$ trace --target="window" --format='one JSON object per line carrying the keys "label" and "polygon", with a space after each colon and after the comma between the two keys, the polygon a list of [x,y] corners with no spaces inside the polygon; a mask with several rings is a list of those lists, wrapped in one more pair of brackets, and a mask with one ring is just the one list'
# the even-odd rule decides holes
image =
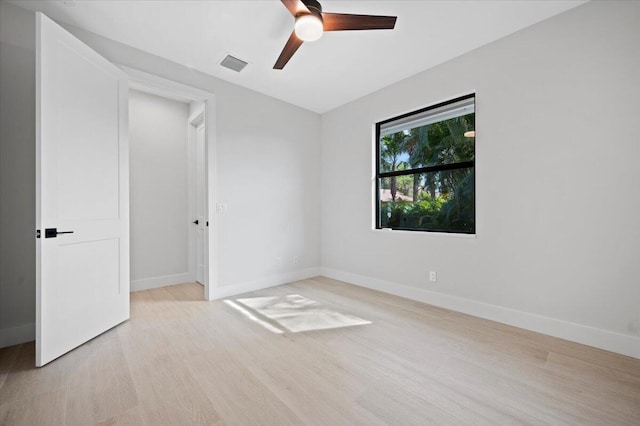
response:
{"label": "window", "polygon": [[377,229],[390,229],[475,234],[475,95],[471,94],[381,122],[376,124],[376,179],[378,188],[375,208]]}

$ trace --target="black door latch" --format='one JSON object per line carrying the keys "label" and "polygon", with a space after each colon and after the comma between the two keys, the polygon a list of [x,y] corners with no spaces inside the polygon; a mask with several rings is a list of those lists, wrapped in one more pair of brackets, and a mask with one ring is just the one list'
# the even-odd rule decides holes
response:
{"label": "black door latch", "polygon": [[70,234],[75,232],[73,231],[57,231],[57,228],[46,228],[45,231],[45,238],[54,238],[61,234]]}

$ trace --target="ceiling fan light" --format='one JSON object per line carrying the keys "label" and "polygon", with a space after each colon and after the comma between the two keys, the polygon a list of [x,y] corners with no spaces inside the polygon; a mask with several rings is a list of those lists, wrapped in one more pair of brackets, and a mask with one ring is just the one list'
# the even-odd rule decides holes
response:
{"label": "ceiling fan light", "polygon": [[322,36],[323,30],[323,24],[321,20],[317,16],[310,14],[305,14],[297,17],[295,24],[295,32],[297,37],[302,40],[307,42],[312,41],[318,40]]}

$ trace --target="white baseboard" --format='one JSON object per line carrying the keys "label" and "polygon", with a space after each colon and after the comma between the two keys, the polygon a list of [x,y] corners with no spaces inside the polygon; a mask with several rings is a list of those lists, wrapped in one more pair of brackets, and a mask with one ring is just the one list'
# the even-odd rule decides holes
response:
{"label": "white baseboard", "polygon": [[321,267],[321,275],[330,278],[437,306],[475,316],[583,344],[633,357],[640,358],[640,338],[597,328],[499,306],[400,284],[330,268]]}
{"label": "white baseboard", "polygon": [[195,281],[195,278],[193,274],[186,272],[185,273],[162,276],[130,281],[130,292],[134,292],[152,289],[172,285]]}
{"label": "white baseboard", "polygon": [[11,346],[35,340],[35,323],[30,323],[19,326],[0,329],[0,348]]}
{"label": "white baseboard", "polygon": [[214,288],[211,289],[212,300],[230,297],[253,291],[259,290],[284,284],[296,281],[315,277],[320,275],[320,267],[310,268],[288,272],[267,277],[252,281]]}

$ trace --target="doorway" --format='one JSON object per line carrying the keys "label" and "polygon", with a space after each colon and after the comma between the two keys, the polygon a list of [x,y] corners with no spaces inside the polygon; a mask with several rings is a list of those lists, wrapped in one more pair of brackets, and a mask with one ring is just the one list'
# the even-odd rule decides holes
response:
{"label": "doorway", "polygon": [[129,76],[131,89],[157,96],[174,100],[188,104],[189,108],[188,116],[184,123],[187,135],[188,187],[188,217],[185,222],[188,228],[188,279],[177,278],[174,282],[155,283],[151,288],[183,282],[198,282],[204,286],[204,300],[213,300],[217,281],[216,255],[217,236],[216,221],[212,221],[210,214],[214,212],[216,203],[215,138],[215,98],[213,94],[141,71],[122,66],[121,67]]}
{"label": "doorway", "polygon": [[[196,237],[205,234],[204,185],[202,177],[204,173],[204,106],[181,98],[164,96],[139,90],[129,90],[130,244],[131,290],[136,291],[196,281]],[[190,138],[190,116],[195,109],[199,110],[200,143],[199,153]],[[200,283],[204,285],[204,253],[200,249]],[[196,183],[200,184],[199,191],[194,188]],[[193,169],[199,165],[199,174]],[[196,212],[196,200],[200,202]]]}

